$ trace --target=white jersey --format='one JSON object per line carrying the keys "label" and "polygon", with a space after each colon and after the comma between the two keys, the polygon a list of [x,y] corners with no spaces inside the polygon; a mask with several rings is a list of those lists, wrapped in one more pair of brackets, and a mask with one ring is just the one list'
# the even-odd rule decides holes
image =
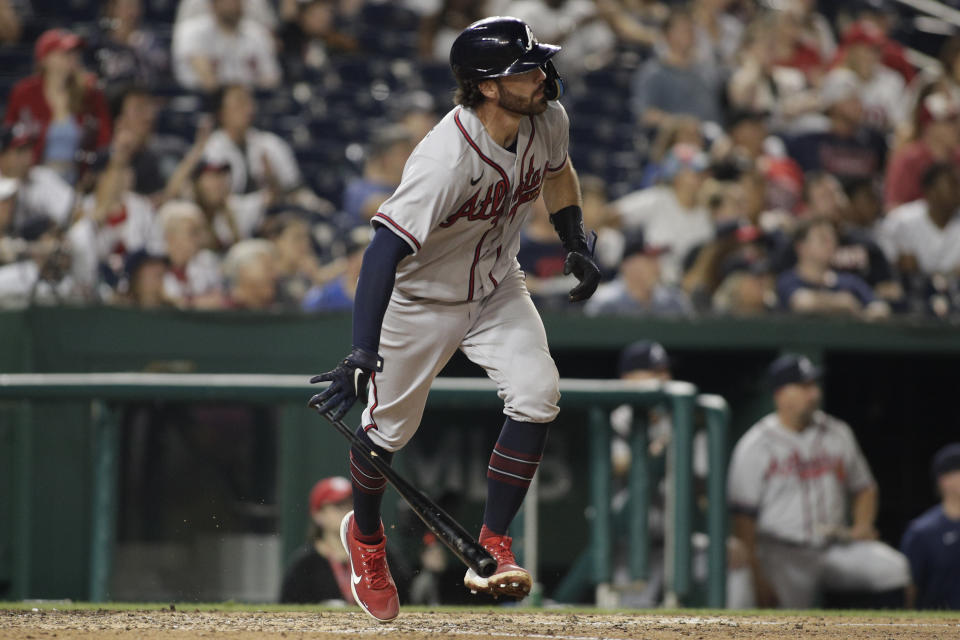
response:
{"label": "white jersey", "polygon": [[874,485],[873,476],[850,427],[843,422],[818,410],[809,426],[798,434],[783,426],[776,413],[768,414],[748,430],[736,445],[730,464],[728,486],[729,500],[734,511],[756,515],[758,534],[770,536],[784,541],[818,546],[824,543],[831,532],[846,524],[847,496]]}
{"label": "white jersey", "polygon": [[370,222],[389,228],[408,243],[415,253],[403,259],[398,266],[395,289],[410,297],[445,302],[475,301],[489,294],[505,277],[518,270],[519,233],[532,205],[540,193],[545,175],[562,169],[567,161],[569,120],[561,104],[551,101],[543,114],[524,118],[520,124],[515,154],[494,142],[473,110],[456,106],[417,146],[405,165],[400,185]]}

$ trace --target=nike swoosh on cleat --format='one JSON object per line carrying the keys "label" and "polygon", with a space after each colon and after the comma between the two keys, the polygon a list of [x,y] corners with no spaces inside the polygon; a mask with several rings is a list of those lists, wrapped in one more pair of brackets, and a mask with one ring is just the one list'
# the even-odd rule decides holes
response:
{"label": "nike swoosh on cleat", "polygon": [[470,180],[470,184],[471,186],[475,186],[481,179],[483,175],[483,171],[476,179],[472,179]]}
{"label": "nike swoosh on cleat", "polygon": [[354,574],[351,569],[351,572],[353,584],[359,584],[362,579],[362,576],[355,574]]}

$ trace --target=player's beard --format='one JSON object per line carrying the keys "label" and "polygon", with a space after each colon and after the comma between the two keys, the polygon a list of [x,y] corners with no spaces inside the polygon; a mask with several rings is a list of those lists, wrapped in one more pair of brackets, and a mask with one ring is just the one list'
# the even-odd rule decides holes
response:
{"label": "player's beard", "polygon": [[505,110],[520,115],[537,115],[543,113],[547,108],[547,101],[543,92],[544,88],[543,84],[530,98],[509,92],[501,83],[499,86],[499,98],[498,105]]}

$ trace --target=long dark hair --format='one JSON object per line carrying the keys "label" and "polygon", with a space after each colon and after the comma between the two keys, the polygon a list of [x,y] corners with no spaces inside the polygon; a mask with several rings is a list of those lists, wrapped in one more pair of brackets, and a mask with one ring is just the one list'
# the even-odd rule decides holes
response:
{"label": "long dark hair", "polygon": [[480,81],[472,80],[465,80],[458,83],[458,87],[454,96],[454,103],[469,108],[474,109],[484,102],[485,97],[478,86]]}

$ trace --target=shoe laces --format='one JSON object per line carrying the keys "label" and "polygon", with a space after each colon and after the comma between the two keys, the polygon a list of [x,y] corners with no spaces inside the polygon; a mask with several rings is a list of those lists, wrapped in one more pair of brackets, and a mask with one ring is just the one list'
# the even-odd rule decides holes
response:
{"label": "shoe laces", "polygon": [[506,535],[500,536],[493,535],[488,537],[483,540],[483,546],[494,558],[498,564],[516,564],[515,557],[511,549],[512,542],[512,538]]}
{"label": "shoe laces", "polygon": [[360,557],[361,570],[366,581],[369,586],[374,589],[384,589],[389,587],[389,573],[386,558],[385,546],[379,547],[362,547]]}

